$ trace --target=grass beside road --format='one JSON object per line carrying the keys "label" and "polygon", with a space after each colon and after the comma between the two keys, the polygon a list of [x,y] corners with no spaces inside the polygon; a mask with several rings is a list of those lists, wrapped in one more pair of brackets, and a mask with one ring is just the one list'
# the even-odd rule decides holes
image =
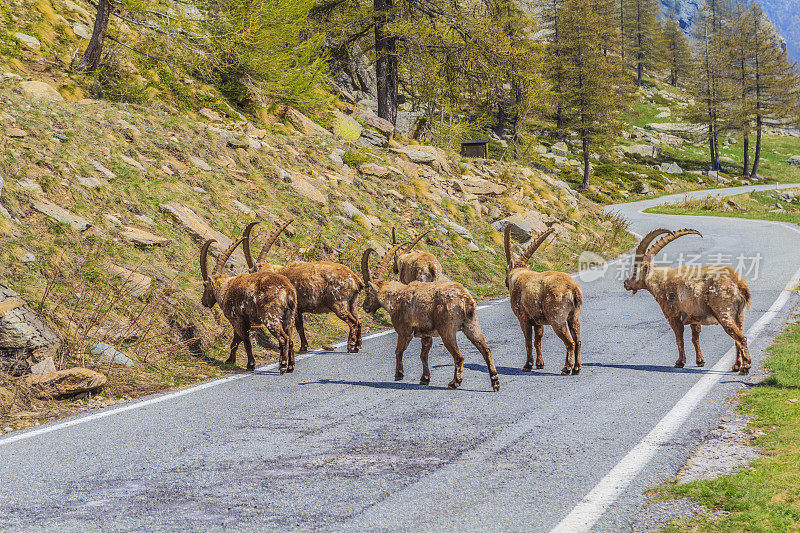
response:
{"label": "grass beside road", "polygon": [[654,490],[658,498],[665,499],[688,497],[711,509],[723,509],[730,513],[715,519],[703,517],[671,524],[666,531],[800,531],[800,323],[796,323],[789,330],[779,337],[769,351],[769,357],[764,366],[773,373],[766,380],[744,393],[740,399],[740,410],[755,417],[749,426],[758,435],[753,443],[761,448],[763,456],[733,475],[683,484],[672,483]]}
{"label": "grass beside road", "polygon": [[800,194],[791,203],[780,199],[780,195],[798,193],[800,189],[783,189],[748,193],[727,198],[713,196],[702,199],[687,199],[679,203],[651,208],[645,211],[651,213],[679,215],[732,217],[794,223],[800,224]]}

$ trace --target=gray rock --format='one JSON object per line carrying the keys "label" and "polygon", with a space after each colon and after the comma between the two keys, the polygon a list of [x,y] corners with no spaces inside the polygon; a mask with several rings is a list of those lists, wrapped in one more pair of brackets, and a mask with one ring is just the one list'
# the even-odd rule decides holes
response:
{"label": "gray rock", "polygon": [[130,367],[134,366],[134,362],[128,357],[112,346],[103,343],[99,343],[94,345],[90,348],[90,352],[95,355],[101,356],[105,360],[114,364]]}
{"label": "gray rock", "polygon": [[45,374],[51,372],[55,372],[56,370],[53,357],[49,356],[43,359],[39,362],[33,365],[30,370],[32,374]]}
{"label": "gray rock", "polygon": [[63,98],[57,90],[46,83],[38,81],[24,81],[20,83],[20,88],[24,97],[30,100],[39,101],[58,102],[62,102]]}
{"label": "gray rock", "polygon": [[30,180],[20,180],[16,182],[18,186],[27,191],[36,194],[43,194],[43,191],[41,187],[37,182]]}
{"label": "gray rock", "polygon": [[526,242],[530,240],[532,235],[542,233],[548,229],[543,216],[536,211],[529,211],[523,214],[516,214],[493,223],[493,227],[499,231],[504,231],[506,226],[511,226],[510,236],[519,242]]}
{"label": "gray rock", "polygon": [[253,210],[249,208],[249,207],[242,203],[237,200],[233,200],[232,202],[232,206],[237,210],[243,213],[248,214],[252,214]]}
{"label": "gray rock", "polygon": [[565,142],[560,141],[552,145],[551,151],[554,155],[562,157],[566,157],[570,154],[567,146]]}
{"label": "gray rock", "polygon": [[68,211],[46,199],[33,200],[31,206],[37,211],[55,220],[60,223],[68,225],[79,231],[83,231],[91,227],[91,223],[85,219]]}
{"label": "gray rock", "polygon": [[364,129],[361,134],[358,140],[358,144],[361,146],[370,147],[385,147],[388,143],[388,138],[379,132],[371,129]]}
{"label": "gray rock", "polygon": [[61,344],[59,338],[25,301],[16,292],[0,283],[0,353],[15,360],[21,355],[28,351],[32,354],[34,361],[39,361],[48,356],[55,354]]}
{"label": "gray rock", "polygon": [[105,182],[93,177],[87,177],[77,176],[76,180],[80,186],[85,188],[92,189],[96,189],[103,186],[107,183]]}
{"label": "gray rock", "polygon": [[344,149],[337,148],[332,151],[329,155],[329,157],[334,164],[338,166],[344,165],[344,161],[343,161],[341,156],[345,153]]}
{"label": "gray rock", "polygon": [[800,166],[800,155],[794,155],[790,157],[789,157],[787,161],[788,164],[795,166]]}
{"label": "gray rock", "polygon": [[38,38],[19,32],[13,34],[13,36],[15,39],[27,48],[31,50],[37,51],[41,49],[41,43]]}
{"label": "gray rock", "polygon": [[622,145],[613,147],[613,149],[624,154],[633,154],[648,157],[658,158],[661,154],[661,148],[656,146],[640,144],[626,146]]}
{"label": "gray rock", "polygon": [[213,170],[211,166],[204,160],[198,157],[192,156],[188,156],[188,160],[196,167],[204,171],[209,171]]}
{"label": "gray rock", "polygon": [[112,171],[103,165],[99,162],[95,160],[90,159],[89,161],[91,165],[107,179],[112,180],[116,179],[116,174]]}
{"label": "gray rock", "polygon": [[406,137],[412,139],[416,138],[419,134],[420,127],[423,123],[424,113],[418,112],[398,111],[396,121],[395,131]]}
{"label": "gray rock", "polygon": [[81,23],[77,22],[73,24],[72,30],[74,34],[81,39],[90,39],[91,35],[91,31],[89,27]]}
{"label": "gray rock", "polygon": [[683,173],[683,169],[675,162],[669,163],[662,163],[660,167],[660,171],[670,174],[678,174]]}
{"label": "gray rock", "polygon": [[105,214],[104,216],[109,223],[113,226],[118,228],[122,226],[122,222],[115,216],[111,214]]}
{"label": "gray rock", "polygon": [[446,219],[442,221],[445,226],[450,230],[458,234],[462,237],[468,240],[473,240],[473,236],[471,232],[466,228],[452,221]]}
{"label": "gray rock", "polygon": [[352,219],[358,218],[363,219],[369,227],[367,228],[371,230],[372,224],[363,212],[359,210],[356,206],[349,202],[346,201],[341,203],[340,210],[348,217]]}

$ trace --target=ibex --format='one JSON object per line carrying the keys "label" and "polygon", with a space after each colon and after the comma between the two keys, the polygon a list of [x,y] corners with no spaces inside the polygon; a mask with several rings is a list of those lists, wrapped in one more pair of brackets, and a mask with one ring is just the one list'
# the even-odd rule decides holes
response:
{"label": "ibex", "polygon": [[[420,240],[426,236],[429,232],[425,232],[406,245],[402,245],[394,255],[393,268],[393,272],[399,275],[399,279],[401,283],[408,284],[414,281],[429,282],[438,280],[442,278],[442,269],[441,265],[435,256],[427,252],[413,251],[413,249]],[[392,246],[397,244],[395,229],[393,226],[392,231]]]}
{"label": "ibex", "polygon": [[231,276],[221,273],[225,264],[242,239],[238,240],[220,255],[211,275],[208,274],[207,256],[209,247],[215,240],[211,239],[204,242],[200,254],[200,267],[204,285],[204,290],[201,302],[206,307],[211,308],[218,303],[224,315],[233,327],[234,336],[231,345],[230,357],[225,363],[236,364],[236,351],[240,343],[244,342],[248,360],[246,370],[255,370],[255,365],[249,333],[250,326],[264,325],[279,343],[280,354],[279,367],[281,373],[294,371],[295,361],[291,335],[296,309],[297,296],[294,288],[285,276],[268,272],[248,273]]}
{"label": "ibex", "polygon": [[[371,277],[369,259],[374,250],[369,247],[362,256],[361,269],[366,287],[363,307],[365,311],[372,314],[382,307],[388,312],[397,335],[395,381],[402,380],[404,375],[402,357],[412,338],[417,337],[422,341],[421,359],[423,368],[420,384],[426,385],[430,383],[430,371],[427,359],[433,342],[432,337],[439,336],[454,359],[454,376],[448,387],[458,388],[462,381],[464,359],[457,345],[456,336],[459,331],[463,332],[483,356],[488,368],[491,384],[494,391],[499,390],[499,380],[496,368],[477,319],[475,300],[461,284],[450,281],[421,282],[417,281],[406,284]],[[380,259],[377,272],[383,272],[392,256],[402,244],[396,244]]]}
{"label": "ibex", "polygon": [[536,350],[536,369],[544,368],[541,345],[545,325],[549,325],[566,346],[566,358],[564,367],[561,371],[562,375],[579,374],[581,367],[581,349],[580,316],[583,296],[581,288],[572,277],[564,273],[555,271],[537,272],[530,270],[527,263],[535,252],[553,232],[552,227],[537,238],[519,258],[514,259],[510,245],[510,226],[506,226],[504,233],[504,245],[507,263],[506,274],[506,284],[510,292],[510,305],[520,324],[525,340],[527,358],[522,370],[531,371],[534,363],[532,355],[532,331],[534,335],[533,344]]}
{"label": "ibex", "polygon": [[[693,234],[703,236],[695,229],[682,229],[674,232],[666,229],[655,229],[638,244],[630,278],[624,282],[624,288],[634,294],[642,288],[653,295],[675,333],[679,355],[674,367],[683,368],[686,361],[683,337],[685,326],[690,324],[692,331],[692,340],[696,353],[696,365],[702,367],[705,363],[701,350],[699,340],[702,325],[719,324],[735,342],[737,358],[732,370],[744,375],[749,373],[751,361],[743,328],[745,309],[751,305],[751,293],[745,280],[733,268],[716,265],[697,267],[668,268],[652,266],[653,259],[667,245],[682,236]],[[650,245],[659,235],[665,235],[654,244]]]}
{"label": "ibex", "polygon": [[314,262],[291,262],[283,266],[266,263],[266,257],[279,235],[292,221],[290,220],[277,228],[268,238],[261,250],[256,262],[253,261],[250,248],[250,233],[257,222],[249,224],[245,229],[243,235],[244,242],[243,249],[247,263],[251,271],[261,271],[277,273],[287,277],[297,291],[297,310],[295,324],[301,341],[300,354],[308,351],[308,343],[304,328],[303,313],[322,314],[332,312],[349,326],[348,344],[348,352],[357,353],[362,346],[361,335],[362,324],[356,308],[356,299],[363,287],[361,280],[351,269],[342,264],[324,261]]}

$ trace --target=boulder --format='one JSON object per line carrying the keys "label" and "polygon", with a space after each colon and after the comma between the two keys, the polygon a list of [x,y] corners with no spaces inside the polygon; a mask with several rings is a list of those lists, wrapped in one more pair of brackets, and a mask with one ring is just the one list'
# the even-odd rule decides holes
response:
{"label": "boulder", "polygon": [[42,198],[31,202],[31,206],[37,211],[55,220],[60,223],[68,225],[79,231],[84,231],[92,225],[85,219],[66,210],[46,199]]}
{"label": "boulder", "polygon": [[134,361],[112,346],[104,343],[99,343],[94,345],[90,348],[90,352],[95,355],[99,355],[105,360],[113,364],[115,364],[130,367],[134,366]]}
{"label": "boulder", "polygon": [[116,179],[116,174],[96,160],[90,160],[89,161],[92,166],[108,180],[112,180]]}
{"label": "boulder", "polygon": [[120,229],[121,236],[139,246],[147,247],[152,246],[166,246],[171,242],[170,239],[156,235],[146,230],[134,226],[124,225]]}
{"label": "boulder", "polygon": [[91,29],[87,25],[77,22],[73,24],[72,30],[76,37],[86,40],[90,39],[91,35]]}
{"label": "boulder", "polygon": [[118,277],[122,279],[124,288],[132,295],[140,298],[146,296],[150,291],[152,284],[152,279],[148,276],[141,274],[129,269],[107,261],[104,266],[111,275]]}
{"label": "boulder", "polygon": [[379,117],[371,111],[357,107],[353,111],[352,116],[358,121],[377,130],[387,137],[391,137],[394,133],[395,128],[389,121]]}
{"label": "boulder", "polygon": [[362,134],[363,128],[355,119],[351,117],[338,112],[336,111],[333,122],[333,134],[339,138],[349,142],[356,142]]}
{"label": "boulder", "polygon": [[290,184],[293,189],[303,196],[312,201],[323,205],[327,205],[328,201],[327,195],[324,194],[321,186],[312,182],[309,178],[294,174],[290,178]]}
{"label": "boulder", "polygon": [[424,120],[424,114],[420,112],[398,111],[396,121],[395,131],[408,138],[413,139],[417,137]]}
{"label": "boulder", "polygon": [[683,173],[683,169],[675,162],[665,163],[661,164],[660,169],[662,172],[670,174],[679,174]]}
{"label": "boulder", "polygon": [[800,155],[794,155],[790,157],[789,157],[787,161],[788,164],[791,165],[796,166],[800,166]]}
{"label": "boulder", "polygon": [[[198,215],[188,207],[183,205],[178,202],[168,202],[160,205],[160,209],[164,212],[177,223],[181,225],[193,238],[200,242],[210,239],[217,240],[210,246],[210,251],[217,256],[231,245],[233,241],[225,235],[220,232],[213,229]],[[246,267],[246,262],[243,253],[239,247],[232,255],[229,262],[238,268],[242,268]]]}
{"label": "boulder", "polygon": [[560,141],[553,144],[551,148],[551,151],[554,155],[562,157],[568,157],[569,153],[568,147],[564,141]]}
{"label": "boulder", "polygon": [[90,189],[95,189],[100,188],[107,184],[104,180],[100,180],[96,178],[90,177],[76,176],[76,180],[79,186]]}
{"label": "boulder", "polygon": [[703,125],[688,123],[649,123],[644,126],[650,130],[663,133],[680,134],[695,134],[702,133],[703,129]]}
{"label": "boulder", "polygon": [[6,135],[11,138],[25,138],[28,134],[26,131],[16,127],[10,126],[4,129]]}
{"label": "boulder", "polygon": [[363,222],[368,226],[367,229],[372,229],[372,225],[371,221],[367,218],[365,214],[354,205],[347,201],[341,203],[340,209],[348,218],[353,219],[363,219]]}
{"label": "boulder", "polygon": [[466,228],[454,222],[447,219],[443,219],[443,224],[450,230],[458,234],[462,237],[468,240],[473,240],[473,236],[471,232]]}
{"label": "boulder", "polygon": [[199,110],[199,114],[209,120],[213,122],[220,122],[224,119],[218,112],[207,108],[203,108]]}
{"label": "boulder", "polygon": [[59,92],[54,88],[46,83],[38,81],[24,81],[20,83],[20,88],[23,96],[30,100],[39,101],[58,102],[62,102],[63,98]]}
{"label": "boulder", "polygon": [[391,171],[387,167],[380,165],[372,163],[363,163],[359,168],[362,174],[370,175],[374,176],[378,178],[384,178],[390,175]]}
{"label": "boulder", "polygon": [[300,132],[307,135],[330,136],[331,133],[314,122],[298,110],[292,107],[288,107],[285,114],[286,119],[292,124],[292,126]]}
{"label": "boulder", "polygon": [[118,156],[123,162],[132,167],[144,173],[146,170],[144,166],[135,159],[126,155],[122,154]]}
{"label": "boulder", "polygon": [[212,167],[204,160],[198,157],[192,156],[188,156],[189,162],[197,168],[204,171],[213,171]]}
{"label": "boulder", "polygon": [[37,362],[48,356],[53,355],[61,345],[61,341],[57,335],[17,293],[4,285],[0,284],[0,359],[7,358],[15,359],[28,356]]}
{"label": "boulder", "polygon": [[107,380],[104,374],[86,368],[76,367],[74,368],[42,374],[31,375],[25,378],[26,383],[33,391],[36,397],[42,399],[62,397],[96,390],[104,386]]}
{"label": "boulder", "polygon": [[39,362],[33,365],[30,369],[32,374],[45,374],[57,371],[56,370],[53,357],[49,356],[43,359]]}
{"label": "boulder", "polygon": [[508,188],[504,185],[498,184],[480,177],[469,175],[463,175],[460,180],[453,180],[455,181],[459,181],[461,189],[456,189],[462,192],[477,195],[498,195],[504,193]]}
{"label": "boulder", "polygon": [[376,147],[380,148],[386,146],[388,143],[388,138],[384,135],[377,131],[369,129],[363,129],[358,140],[358,144],[367,148]]}
{"label": "boulder", "polygon": [[31,50],[37,51],[41,49],[41,42],[36,37],[19,32],[13,34],[13,37],[25,47]]}
{"label": "boulder", "polygon": [[510,234],[512,238],[519,242],[526,242],[530,240],[533,235],[542,233],[548,229],[543,216],[538,211],[529,211],[523,214],[516,214],[497,221],[492,224],[498,231],[504,231],[506,226],[511,226]]}

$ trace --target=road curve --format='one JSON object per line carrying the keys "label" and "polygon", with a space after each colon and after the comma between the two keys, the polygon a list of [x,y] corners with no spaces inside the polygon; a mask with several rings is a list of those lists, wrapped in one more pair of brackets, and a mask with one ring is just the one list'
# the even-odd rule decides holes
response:
{"label": "road curve", "polygon": [[[521,333],[505,299],[485,303],[478,315],[500,373],[501,391],[493,394],[480,354],[460,336],[466,362],[462,389],[445,389],[452,376],[452,360],[438,340],[430,354],[432,381],[427,387],[417,385],[420,369],[418,339],[406,351],[404,382],[393,382],[393,332],[367,338],[361,354],[319,353],[299,361],[295,373],[279,376],[273,367],[206,383],[198,388],[152,397],[0,438],[0,524],[1,530],[252,530],[256,529],[423,530],[629,530],[643,500],[641,491],[673,475],[716,422],[725,400],[749,378],[715,369],[733,344],[719,327],[704,327],[702,341],[707,367],[672,368],[677,356],[673,334],[649,293],[629,294],[622,289],[625,261],[617,261],[594,281],[583,281],[583,370],[580,376],[560,376],[564,347],[548,328],[543,345],[546,369],[523,374],[524,348]],[[611,207],[628,218],[638,234],[656,227],[697,227],[705,238],[685,237],[667,247],[668,259],[699,254],[706,263],[713,256],[758,258],[758,277],[748,276],[754,302],[745,327],[760,334],[749,339],[755,369],[796,302],[795,294],[783,290],[800,269],[800,230],[791,225],[729,218],[667,216],[641,213],[642,209],[684,197],[677,195]],[[731,195],[755,187],[690,193]]]}

